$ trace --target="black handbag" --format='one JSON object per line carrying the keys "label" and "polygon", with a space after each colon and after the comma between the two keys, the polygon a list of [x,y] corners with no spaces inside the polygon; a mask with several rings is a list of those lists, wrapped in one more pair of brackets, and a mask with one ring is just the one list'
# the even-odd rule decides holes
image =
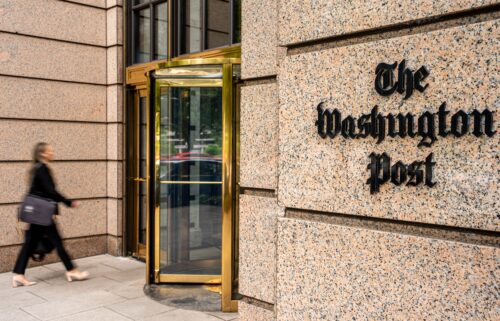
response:
{"label": "black handbag", "polygon": [[53,224],[52,217],[55,212],[57,204],[54,201],[31,194],[27,194],[19,210],[19,220],[27,223],[46,226]]}
{"label": "black handbag", "polygon": [[48,236],[44,234],[40,239],[31,254],[31,258],[35,261],[39,262],[43,261],[46,255],[53,251],[55,247],[48,237]]}

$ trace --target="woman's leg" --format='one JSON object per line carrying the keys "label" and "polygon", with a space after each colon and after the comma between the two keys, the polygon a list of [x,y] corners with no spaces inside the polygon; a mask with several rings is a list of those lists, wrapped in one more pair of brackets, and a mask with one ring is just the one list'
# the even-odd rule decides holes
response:
{"label": "woman's leg", "polygon": [[55,223],[47,227],[47,235],[48,237],[55,247],[59,256],[64,264],[67,271],[72,271],[75,267],[72,262],[69,256],[64,247],[60,236]]}
{"label": "woman's leg", "polygon": [[40,237],[40,230],[39,226],[31,224],[28,230],[25,231],[25,241],[17,258],[13,272],[17,274],[24,275],[30,256],[38,241]]}

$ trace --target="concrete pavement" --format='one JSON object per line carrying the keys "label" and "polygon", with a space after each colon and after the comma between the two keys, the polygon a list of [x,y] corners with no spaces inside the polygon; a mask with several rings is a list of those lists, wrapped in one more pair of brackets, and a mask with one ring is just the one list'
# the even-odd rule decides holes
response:
{"label": "concrete pavement", "polygon": [[133,320],[156,321],[222,321],[237,320],[237,313],[203,312],[184,310],[158,303],[145,295],[143,291],[145,276],[145,264],[130,258],[102,255],[74,260],[80,269],[90,271],[91,279],[80,282],[67,282],[64,275],[64,267],[61,262],[28,269],[26,275],[29,279],[39,282],[35,286],[11,288],[12,273],[0,273],[0,321],[37,321],[41,320],[76,321],[90,320],[95,321],[128,321]]}

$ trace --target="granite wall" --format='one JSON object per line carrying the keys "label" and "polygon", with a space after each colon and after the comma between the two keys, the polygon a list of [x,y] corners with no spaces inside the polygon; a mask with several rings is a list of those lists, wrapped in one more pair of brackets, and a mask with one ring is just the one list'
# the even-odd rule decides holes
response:
{"label": "granite wall", "polygon": [[[241,93],[240,254],[240,320],[484,320],[500,319],[498,284],[500,274],[500,242],[498,136],[496,128],[499,106],[499,1],[349,1],[303,0],[279,1],[244,0],[242,14],[242,75],[244,82]],[[401,132],[389,115],[414,115],[414,131]],[[474,124],[474,112],[492,111],[492,128],[488,131],[486,115]],[[379,63],[385,63],[379,77],[379,92],[375,87]],[[389,66],[395,64],[391,83]],[[330,126],[326,110],[332,113]],[[410,96],[408,86],[414,89]]]}
{"label": "granite wall", "polygon": [[[69,197],[79,201],[80,205],[77,209],[62,208],[62,215],[58,218],[61,233],[73,258],[106,253],[121,254],[122,219],[122,111],[123,106],[122,91],[122,0],[40,1],[35,5],[32,0],[2,0],[0,5],[0,130],[2,137],[0,144],[0,176],[1,180],[0,205],[1,234],[0,241],[0,272],[11,270],[24,237],[16,232],[16,210],[27,188],[27,172],[30,168],[31,150],[37,141],[46,141],[53,145],[57,154],[52,166],[60,191]],[[51,255],[47,261],[58,261],[56,255]]]}

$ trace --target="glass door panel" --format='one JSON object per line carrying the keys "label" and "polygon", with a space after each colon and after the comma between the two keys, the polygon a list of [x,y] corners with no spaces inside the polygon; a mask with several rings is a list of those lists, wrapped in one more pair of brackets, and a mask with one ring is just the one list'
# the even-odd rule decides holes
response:
{"label": "glass door panel", "polygon": [[157,164],[160,189],[159,248],[159,273],[165,275],[167,280],[182,282],[213,282],[220,283],[222,243],[222,144],[223,140],[222,115],[222,79],[197,79],[178,79],[158,80],[157,93],[159,97],[159,164]]}

